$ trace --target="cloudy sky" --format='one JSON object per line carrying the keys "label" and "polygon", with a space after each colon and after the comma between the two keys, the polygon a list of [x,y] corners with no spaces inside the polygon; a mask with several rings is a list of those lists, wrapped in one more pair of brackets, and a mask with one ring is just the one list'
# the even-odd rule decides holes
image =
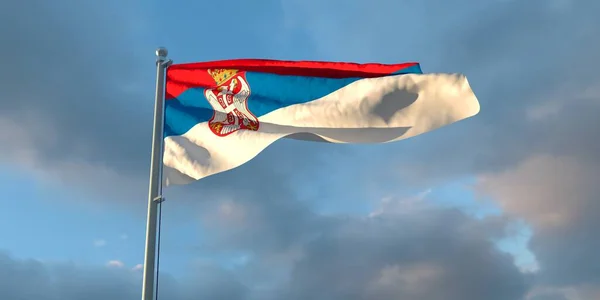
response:
{"label": "cloudy sky", "polygon": [[596,0],[311,0],[150,1],[132,0],[3,0],[0,11],[0,189],[0,296],[8,300],[136,299],[140,297],[154,82],[154,49],[165,45],[175,63],[232,58],[300,59],[392,63],[419,60],[425,72],[458,72],[466,74],[481,103],[481,113],[472,119],[396,144],[357,146],[281,140],[246,165],[187,186],[168,188],[165,197],[159,297],[166,299],[280,300],[415,299],[446,300],[600,300],[600,241],[595,233],[600,225],[600,54],[600,2]]}

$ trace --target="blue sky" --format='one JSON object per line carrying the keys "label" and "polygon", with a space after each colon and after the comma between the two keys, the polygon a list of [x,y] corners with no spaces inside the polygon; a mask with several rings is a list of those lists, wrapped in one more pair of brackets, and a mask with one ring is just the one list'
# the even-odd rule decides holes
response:
{"label": "blue sky", "polygon": [[243,167],[188,185],[167,189],[163,215],[163,242],[161,265],[164,298],[191,299],[202,296],[217,299],[451,299],[564,300],[594,299],[600,292],[600,263],[594,263],[599,242],[593,242],[600,208],[597,202],[600,149],[597,141],[599,88],[597,0],[514,1],[275,0],[218,2],[174,0],[169,2],[127,0],[33,3],[10,0],[0,14],[0,45],[0,55],[8,60],[0,72],[0,183],[3,198],[0,219],[0,278],[12,280],[0,287],[0,293],[19,299],[31,299],[32,273],[37,275],[47,299],[77,299],[96,288],[98,297],[122,299],[139,297],[140,272],[134,268],[143,261],[144,236],[154,81],[154,49],[164,45],[175,63],[233,58],[257,58],[395,63],[418,60],[425,72],[457,72],[466,74],[481,103],[481,113],[476,117],[409,140],[385,145],[334,145],[285,140],[276,143]]}

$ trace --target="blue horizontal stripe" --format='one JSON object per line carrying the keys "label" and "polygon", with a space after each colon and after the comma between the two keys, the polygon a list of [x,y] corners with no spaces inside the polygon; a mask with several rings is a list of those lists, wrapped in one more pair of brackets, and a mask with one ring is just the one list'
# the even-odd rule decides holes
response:
{"label": "blue horizontal stripe", "polygon": [[[298,76],[281,76],[267,73],[247,72],[246,76],[251,92],[248,102],[248,108],[257,118],[275,110],[296,104],[306,103],[321,98],[362,78],[341,78],[343,79]],[[187,90],[176,98],[165,101],[165,120],[164,137],[184,134],[197,124],[211,120],[213,113],[213,109],[205,97],[203,88],[196,88]],[[421,74],[420,66],[416,66],[404,69],[392,75],[415,73]]]}

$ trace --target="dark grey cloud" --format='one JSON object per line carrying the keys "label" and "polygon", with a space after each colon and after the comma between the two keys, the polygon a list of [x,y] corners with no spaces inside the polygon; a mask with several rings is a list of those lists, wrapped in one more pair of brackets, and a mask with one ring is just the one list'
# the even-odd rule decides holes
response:
{"label": "dark grey cloud", "polygon": [[568,300],[564,295],[560,294],[549,294],[551,295],[545,295],[535,296],[530,300]]}
{"label": "dark grey cloud", "polygon": [[307,209],[307,203],[295,198],[255,197],[256,189],[246,189],[244,184],[240,189],[214,195],[209,191],[200,207],[204,231],[209,233],[197,251],[206,255],[219,255],[233,260],[245,257],[236,268],[236,273],[247,286],[261,286],[260,290],[252,289],[250,295],[262,299],[423,299],[523,299],[530,286],[532,278],[521,273],[513,263],[512,257],[496,249],[492,241],[506,235],[505,229],[510,220],[502,218],[489,218],[482,221],[475,220],[458,211],[442,209],[428,205],[427,201],[416,199],[395,199],[380,203],[371,216],[326,216]]}
{"label": "dark grey cloud", "polygon": [[[161,275],[160,296],[171,299],[195,299],[202,297],[225,299],[418,299],[522,299],[528,290],[530,279],[516,268],[510,256],[497,250],[490,239],[503,237],[507,219],[493,218],[481,221],[475,220],[456,210],[442,209],[430,206],[426,203],[396,199],[383,205],[370,217],[312,216],[324,220],[323,225],[304,232],[313,232],[311,236],[303,236],[287,246],[288,250],[295,247],[296,253],[272,246],[265,247],[258,245],[273,239],[271,230],[253,232],[252,224],[260,220],[261,216],[242,218],[218,218],[206,220],[222,226],[241,225],[252,239],[239,239],[237,233],[219,231],[220,236],[233,235],[236,244],[228,247],[253,254],[251,259],[229,271],[211,264],[190,265],[188,276],[176,279],[165,274]],[[16,299],[75,299],[101,297],[123,299],[135,297],[139,289],[140,274],[123,268],[87,268],[15,259],[3,254],[0,258],[0,292]],[[281,240],[285,243],[285,235],[273,234]],[[288,224],[278,221],[280,226],[292,225],[293,219]],[[269,212],[268,204],[258,208]],[[32,295],[30,289],[32,285],[38,287]]]}
{"label": "dark grey cloud", "polygon": [[[70,263],[51,263],[32,260],[17,259],[5,253],[0,253],[0,289],[3,299],[17,299],[28,300],[32,299],[49,300],[110,299],[121,300],[139,298],[141,289],[141,272],[121,268],[80,266]],[[198,276],[182,282],[178,282],[167,274],[163,274],[158,296],[170,299],[183,300],[203,298],[218,299],[245,299],[245,288],[229,273],[213,266],[198,266],[195,271],[199,274],[210,274],[210,278],[205,278]]]}
{"label": "dark grey cloud", "polygon": [[499,253],[488,239],[491,234],[487,227],[455,211],[424,210],[410,215],[398,216],[387,212],[370,219],[343,220],[307,245],[304,256],[294,265],[290,290],[284,293],[286,299],[491,299],[521,299],[528,289],[527,278],[519,272],[508,255]]}
{"label": "dark grey cloud", "polygon": [[116,175],[127,177],[147,169],[152,111],[152,91],[139,88],[152,81],[153,60],[151,49],[139,49],[147,43],[137,30],[144,22],[144,15],[127,15],[137,1],[105,1],[101,10],[93,3],[86,1],[73,2],[21,1],[3,1],[0,16],[0,55],[4,60],[0,75],[0,136],[4,162],[16,163],[55,177],[62,177],[102,185]]}
{"label": "dark grey cloud", "polygon": [[77,299],[99,297],[97,299],[109,298],[114,299],[128,299],[133,298],[137,295],[136,285],[139,280],[135,277],[119,270],[99,269],[90,269],[80,268],[70,264],[55,266],[49,266],[41,262],[33,260],[17,260],[3,252],[0,256],[0,279],[1,277],[0,290],[4,299]]}

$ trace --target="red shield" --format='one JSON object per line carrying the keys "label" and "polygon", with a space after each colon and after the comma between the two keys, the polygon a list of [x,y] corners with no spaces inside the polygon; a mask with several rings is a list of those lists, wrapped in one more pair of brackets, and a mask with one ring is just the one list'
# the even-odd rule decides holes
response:
{"label": "red shield", "polygon": [[205,96],[213,108],[214,112],[212,117],[209,121],[209,127],[214,134],[223,137],[239,130],[250,130],[257,131],[259,127],[259,122],[257,118],[248,108],[247,101],[251,91],[245,76],[245,72],[239,72],[214,88],[205,90]]}

